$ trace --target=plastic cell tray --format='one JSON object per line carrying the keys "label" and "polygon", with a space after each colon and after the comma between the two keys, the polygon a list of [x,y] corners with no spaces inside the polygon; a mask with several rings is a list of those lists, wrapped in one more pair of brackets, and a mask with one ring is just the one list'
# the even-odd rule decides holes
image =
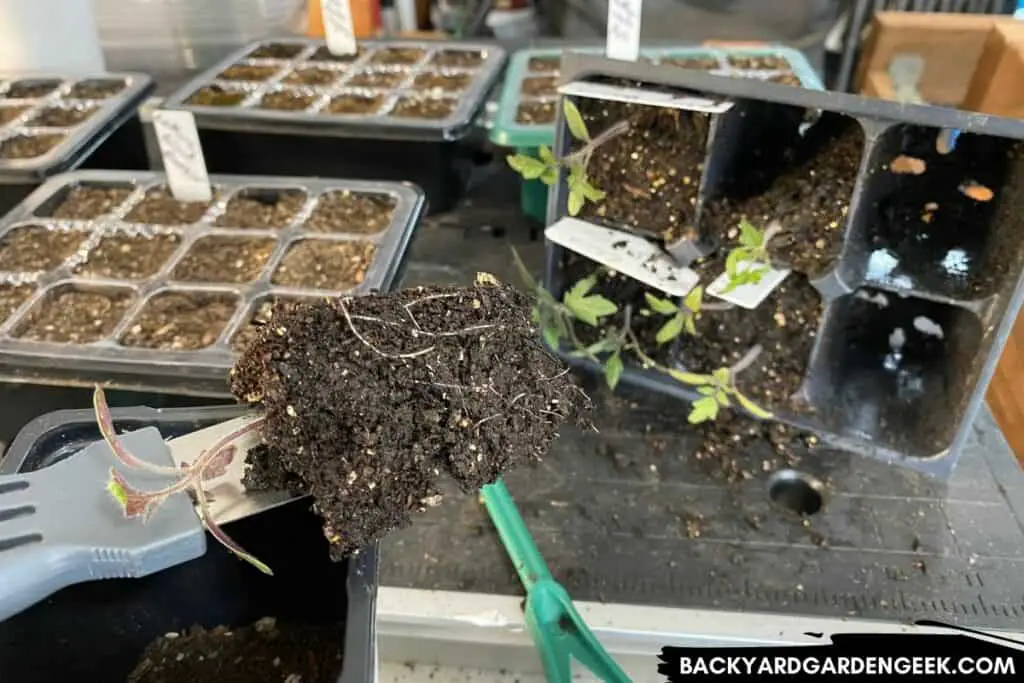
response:
{"label": "plastic cell tray", "polygon": [[[835,446],[944,477],[950,475],[1024,297],[1024,216],[1019,209],[1024,198],[1024,122],[935,107],[906,105],[843,94],[818,92],[744,79],[727,79],[691,70],[619,62],[592,56],[568,55],[562,65],[562,82],[643,83],[644,88],[733,102],[732,109],[712,116],[695,215],[699,243],[726,251],[732,246],[710,229],[707,208],[738,189],[727,181],[751,172],[783,173],[788,144],[800,138],[807,126],[858,127],[863,134],[861,158],[848,194],[848,212],[837,227],[841,232],[837,258],[809,277],[825,308],[813,337],[803,382],[791,404],[772,406],[777,419],[816,432]],[[622,381],[689,400],[696,398],[692,389],[656,372],[629,366]],[[565,286],[563,251],[549,242],[545,283],[558,297]],[[549,224],[566,214],[566,187],[561,177],[549,205]],[[903,155],[925,162],[926,171],[918,175],[890,172],[889,165]],[[941,131],[961,130],[956,149],[943,155],[936,144]],[[564,153],[572,142],[560,110],[555,151]],[[974,182],[993,194],[987,202],[969,199],[962,189]],[[570,357],[561,349],[566,361],[595,370],[594,364]],[[676,359],[685,357],[685,336],[681,336]],[[913,211],[920,222],[898,221]]]}
{"label": "plastic cell tray", "polygon": [[[535,155],[539,145],[553,145],[558,97],[555,84],[559,75],[559,60],[565,52],[596,55],[602,54],[602,47],[564,49],[538,48],[519,50],[511,56],[502,88],[498,112],[490,138],[493,144],[515,148],[518,154]],[[752,48],[675,47],[643,48],[640,55],[654,64],[666,61],[727,76],[765,79],[795,78],[802,88],[822,90],[823,86],[817,73],[801,51],[779,46]],[[525,213],[539,221],[544,221],[548,191],[541,181],[523,181],[522,206]],[[779,60],[785,64],[765,64],[782,68],[759,69],[739,68],[736,60],[749,60],[757,58]],[[524,87],[529,87],[531,92],[523,92]]]}
{"label": "plastic cell tray", "polygon": [[[155,87],[148,75],[134,73],[111,73],[84,77],[38,74],[5,74],[0,77],[0,212],[5,212],[17,204],[46,178],[84,165],[111,169],[140,170],[147,168],[140,122],[135,115],[135,110]],[[51,146],[34,155],[19,144],[26,137],[39,137],[51,140]]]}
{"label": "plastic cell tray", "polygon": [[[411,181],[424,188],[432,211],[443,211],[458,198],[468,173],[468,151],[457,144],[473,129],[475,119],[504,67],[506,52],[496,45],[458,42],[364,41],[355,59],[333,58],[320,41],[289,38],[252,43],[196,77],[163,102],[164,108],[189,110],[195,115],[209,168],[214,172],[341,177]],[[213,88],[225,94],[225,107],[196,103],[195,94]],[[291,96],[301,98],[303,106],[294,110],[268,109],[261,103]],[[323,84],[300,85],[293,82],[314,73]],[[408,106],[421,100],[433,108],[413,113]]]}
{"label": "plastic cell tray", "polygon": [[[233,556],[211,539],[204,557],[142,579],[96,581],[66,588],[46,601],[0,623],[0,666],[6,682],[35,683],[63,680],[124,681],[149,642],[169,632],[183,630],[193,625],[243,627],[270,615],[280,623],[344,624],[343,671],[337,683],[369,683],[375,679],[376,661],[375,613],[378,548],[372,547],[341,563],[331,563],[323,533],[308,504],[299,501],[227,526],[232,537],[271,566],[276,575],[267,577]],[[100,437],[91,410],[71,410],[44,414],[23,428],[0,464],[0,475],[38,470],[69,456]],[[156,410],[144,407],[113,409],[112,414],[119,432],[154,426],[168,439],[241,415],[239,406]]]}
{"label": "plastic cell tray", "polygon": [[[390,288],[401,274],[407,247],[423,211],[424,201],[420,190],[404,183],[239,176],[210,176],[217,194],[214,201],[195,222],[184,225],[156,226],[132,223],[131,213],[148,194],[165,187],[162,173],[79,171],[51,179],[0,222],[0,260],[2,264],[5,239],[28,225],[40,230],[82,234],[79,248],[50,269],[36,272],[0,272],[0,295],[23,286],[32,294],[9,300],[7,315],[0,324],[0,377],[10,380],[46,384],[83,385],[102,382],[115,387],[144,391],[226,396],[228,372],[236,356],[231,343],[270,298],[294,299],[362,293]],[[219,314],[210,313],[208,335],[217,339],[207,345],[179,344],[177,349],[143,348],[137,341],[128,346],[124,341],[153,302],[170,293],[223,300]],[[24,338],[25,325],[47,305],[54,305],[65,292],[112,294],[122,307],[118,322],[74,343],[46,342],[46,334],[33,334],[34,341]],[[155,274],[131,281],[105,269],[95,278],[83,267],[99,258],[97,250],[108,237],[173,235],[179,242]],[[373,244],[372,260],[366,268],[361,284],[346,285],[328,270],[348,256],[321,252],[318,261],[302,267],[310,271],[323,265],[325,276],[310,288],[275,284],[275,274],[293,248],[311,245],[327,248],[353,242]],[[226,275],[223,282],[184,282],[174,271],[191,254],[223,252],[235,245],[210,243],[233,239],[262,240],[266,260],[246,272],[247,280]],[[372,197],[393,207],[388,221],[374,234],[313,231],[307,221],[328,197],[355,199]],[[282,192],[302,192],[301,205],[287,224],[278,229],[243,228],[224,218],[227,207],[234,197],[273,197]],[[122,188],[130,193],[122,203],[90,221],[47,218],[73,190],[91,187]],[[174,324],[173,312],[164,322]]]}

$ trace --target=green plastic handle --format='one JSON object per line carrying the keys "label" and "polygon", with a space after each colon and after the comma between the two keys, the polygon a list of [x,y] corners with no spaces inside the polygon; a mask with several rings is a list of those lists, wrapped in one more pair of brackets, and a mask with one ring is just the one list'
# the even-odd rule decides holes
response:
{"label": "green plastic handle", "polygon": [[513,563],[522,583],[528,594],[539,581],[552,579],[549,568],[539,551],[504,482],[500,479],[494,483],[483,487],[481,491],[481,497],[498,532],[503,544]]}

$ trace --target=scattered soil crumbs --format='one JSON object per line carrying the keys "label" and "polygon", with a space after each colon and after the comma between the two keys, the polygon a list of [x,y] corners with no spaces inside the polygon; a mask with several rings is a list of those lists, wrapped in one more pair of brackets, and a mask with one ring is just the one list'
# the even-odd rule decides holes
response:
{"label": "scattered soil crumbs", "polygon": [[789,64],[785,58],[777,56],[769,55],[739,56],[734,55],[728,57],[728,61],[731,66],[738,69],[757,70],[789,70]]}
{"label": "scattered soil crumbs", "polygon": [[194,224],[202,218],[212,203],[204,202],[184,202],[176,200],[167,188],[162,187],[149,190],[141,201],[125,216],[128,222],[157,225],[181,225]]}
{"label": "scattered soil crumbs", "polygon": [[[766,473],[788,468],[798,468],[805,454],[820,445],[818,437],[811,433],[795,429],[782,423],[761,422],[727,410],[721,411],[715,421],[696,426],[704,439],[692,457],[702,463],[713,478],[735,483],[756,479],[762,479]],[[760,522],[752,517],[749,522],[756,527]]]}
{"label": "scattered soil crumbs", "polygon": [[555,76],[536,76],[523,79],[521,90],[522,93],[530,96],[555,95],[557,86],[558,78]]}
{"label": "scattered soil crumbs", "polygon": [[485,53],[478,51],[452,50],[444,50],[439,52],[431,59],[430,63],[434,66],[452,68],[473,68],[482,64],[485,58]]}
{"label": "scattered soil crumbs", "polygon": [[127,291],[88,291],[69,288],[47,295],[27,312],[18,328],[12,335],[17,338],[44,342],[82,344],[92,343],[108,337],[112,333],[133,301],[133,294]]}
{"label": "scattered soil crumbs", "polygon": [[236,297],[230,294],[167,292],[153,297],[147,302],[122,338],[121,343],[127,346],[166,350],[194,350],[207,347],[215,343],[235,312],[238,302]]}
{"label": "scattered soil crumbs", "polygon": [[100,79],[93,79],[75,83],[70,90],[67,97],[72,99],[101,100],[106,99],[121,92],[127,87],[127,83],[122,80]]}
{"label": "scattered soil crumbs", "polygon": [[234,81],[248,81],[255,82],[268,80],[280,70],[280,67],[272,66],[240,65],[233,65],[217,75],[216,79]]}
{"label": "scattered soil crumbs", "polygon": [[371,96],[351,94],[347,94],[334,97],[323,111],[324,113],[335,114],[372,114],[377,112],[382,107],[385,98],[381,95]]}
{"label": "scattered soil crumbs", "polygon": [[517,123],[529,125],[536,125],[552,123],[556,117],[556,113],[555,102],[530,102],[520,104],[517,109],[516,118]]}
{"label": "scattered soil crumbs", "polygon": [[246,56],[251,59],[281,59],[285,60],[294,58],[303,51],[304,46],[300,44],[272,43],[267,43],[256,48]]}
{"label": "scattered soil crumbs", "polygon": [[531,320],[532,300],[511,286],[480,284],[473,287],[420,287],[387,294],[327,299],[278,311],[231,371],[231,388],[236,397],[257,407],[266,418],[262,429],[263,445],[249,452],[244,486],[255,491],[289,481],[292,489],[312,495],[335,561],[411,521],[411,514],[441,503],[439,478],[443,472],[453,477],[465,492],[473,492],[513,468],[542,458],[565,421],[585,426],[590,403],[564,366],[546,351]]}
{"label": "scattered soil crumbs", "polygon": [[32,99],[41,98],[46,96],[53,92],[61,85],[61,80],[25,80],[16,82],[12,84],[4,95],[5,97],[13,99]]}
{"label": "scattered soil crumbs", "polygon": [[288,90],[280,90],[264,94],[260,101],[260,107],[264,109],[291,111],[302,111],[309,108],[313,104],[316,99],[315,95]]}
{"label": "scattered soil crumbs", "polygon": [[248,93],[242,90],[238,90],[226,89],[216,85],[209,85],[199,89],[186,100],[187,104],[202,106],[216,106],[221,107],[236,106],[242,103],[246,98]]}
{"label": "scattered soil crumbs", "polygon": [[149,278],[157,274],[179,246],[181,240],[179,236],[170,234],[140,235],[119,234],[104,236],[99,244],[90,250],[86,261],[78,266],[74,272],[79,276],[129,280],[140,280]]}
{"label": "scattered soil crumbs", "polygon": [[356,54],[352,55],[333,55],[326,46],[321,46],[308,59],[311,61],[321,61],[345,63],[349,63],[355,61],[366,53],[365,49],[361,48],[357,48]]}
{"label": "scattered soil crumbs", "polygon": [[405,118],[442,119],[450,115],[456,108],[458,101],[454,99],[402,97],[398,101],[390,113],[391,116]]}
{"label": "scattered soil crumbs", "polygon": [[287,297],[270,297],[259,303],[247,322],[233,337],[231,341],[232,348],[237,352],[243,351],[256,339],[261,329],[270,323],[273,318],[275,311],[297,303],[310,300],[309,298]]}
{"label": "scattered soil crumbs", "polygon": [[691,234],[696,201],[704,162],[709,120],[706,115],[672,109],[584,99],[580,107],[592,137],[619,121],[628,120],[631,125],[627,132],[598,147],[589,165],[588,178],[594,186],[607,192],[606,198],[596,205],[588,202],[581,213],[585,217],[607,219],[619,225],[662,235],[669,244]]}
{"label": "scattered soil crumbs", "polygon": [[208,631],[196,625],[182,633],[175,633],[160,637],[148,646],[128,678],[126,683],[209,683],[215,681],[219,683],[335,683],[341,676],[344,634],[344,624],[313,625],[279,624],[272,618],[264,618],[252,625],[237,629],[220,626]]}
{"label": "scattered soil crumbs", "polygon": [[417,48],[388,48],[379,50],[372,56],[370,63],[376,64],[395,65],[410,65],[419,62],[426,54],[424,50]]}
{"label": "scattered soil crumbs", "polygon": [[[52,212],[43,216],[60,219],[81,220],[89,220],[113,213],[126,201],[133,191],[131,188],[115,187],[77,186],[71,189],[63,200]],[[37,211],[37,215],[45,215]]]}
{"label": "scattered soil crumbs", "polygon": [[0,158],[13,159],[26,159],[42,156],[63,142],[66,136],[59,134],[43,134],[34,136],[20,135],[5,139],[0,145]]}
{"label": "scattered soil crumbs", "polygon": [[527,69],[532,72],[557,72],[560,70],[561,56],[551,56],[549,57],[536,57],[530,58],[527,65]]}
{"label": "scattered soil crumbs", "polygon": [[306,202],[307,194],[300,190],[276,191],[262,190],[260,191],[244,191],[234,196],[228,203],[224,212],[216,221],[216,226],[249,229],[280,229],[289,225],[295,218]]}
{"label": "scattered soil crumbs", "polygon": [[276,247],[277,241],[269,238],[244,238],[217,236],[201,238],[192,245],[175,267],[171,275],[172,279],[180,281],[240,284],[250,282],[258,278]]}
{"label": "scattered soil crumbs", "polygon": [[19,117],[31,108],[27,106],[5,106],[0,108],[0,125],[10,123]]}
{"label": "scattered soil crumbs", "polygon": [[34,286],[26,285],[14,285],[0,284],[0,325],[11,315],[32,295],[35,290]]}
{"label": "scattered soil crumbs", "polygon": [[422,90],[435,90],[445,92],[455,92],[460,91],[468,87],[473,77],[464,74],[448,75],[436,73],[422,73],[415,78],[413,84],[414,88]]}
{"label": "scattered soil crumbs", "polygon": [[357,87],[384,88],[392,88],[398,86],[407,78],[408,74],[403,71],[396,72],[390,71],[366,71],[354,75],[347,83],[347,85]]}
{"label": "scattered soil crumbs", "polygon": [[307,239],[299,242],[290,248],[273,274],[272,283],[280,286],[341,291],[357,286],[363,282],[377,248],[372,242]]}
{"label": "scattered soil crumbs", "polygon": [[87,120],[97,111],[99,107],[65,107],[56,106],[43,109],[27,122],[27,126],[42,127],[68,127],[75,126]]}
{"label": "scattered soil crumbs", "polygon": [[40,226],[21,226],[8,231],[0,241],[0,271],[19,272],[35,272],[53,270],[61,265],[79,250],[86,240],[89,233],[82,231],[59,230]]}
{"label": "scattered soil crumbs", "polygon": [[344,190],[328,192],[320,197],[312,214],[302,227],[308,231],[322,233],[376,234],[384,230],[390,225],[394,209],[397,205],[395,198],[391,195],[380,193],[361,193]]}
{"label": "scattered soil crumbs", "polygon": [[683,68],[702,70],[713,70],[721,67],[719,60],[714,57],[708,56],[706,57],[669,57],[660,59],[660,64],[677,66]]}
{"label": "scattered soil crumbs", "polygon": [[335,69],[330,69],[313,67],[296,70],[283,79],[283,83],[298,85],[321,86],[328,85],[335,82],[340,76],[341,72]]}

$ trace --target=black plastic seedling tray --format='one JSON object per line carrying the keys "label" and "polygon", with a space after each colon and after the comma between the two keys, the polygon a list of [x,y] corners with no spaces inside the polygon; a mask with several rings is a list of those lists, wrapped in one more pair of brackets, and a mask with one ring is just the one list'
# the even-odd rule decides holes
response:
{"label": "black plastic seedling tray", "polygon": [[[699,72],[568,53],[563,60],[561,86],[571,93],[576,82],[661,92],[663,97],[695,97],[733,104],[726,112],[707,115],[706,148],[692,174],[699,183],[688,238],[650,237],[676,247],[689,241],[720,255],[735,247],[731,210],[755,206],[748,218],[763,228],[775,217],[800,238],[776,250],[794,271],[785,282],[801,284],[821,299],[820,319],[800,321],[777,314],[750,318],[751,345],[766,333],[757,325],[805,325],[795,342],[777,343],[765,362],[801,367],[794,393],[768,405],[779,420],[814,431],[836,446],[941,476],[951,473],[1024,296],[1024,144],[1024,122],[934,107],[909,105],[741,79],[722,78]],[[689,400],[698,397],[691,387],[635,365],[627,368],[621,380]],[[545,284],[557,297],[567,288],[565,251],[549,243]],[[709,373],[714,368],[686,365],[698,343],[684,333],[673,348],[671,364],[680,369]],[[549,225],[566,215],[567,190],[563,173],[548,204]],[[627,225],[610,213],[592,221],[658,236],[666,225]],[[573,144],[560,106],[555,152],[565,154]],[[859,140],[851,161],[841,173],[837,139]],[[825,168],[829,198],[801,193],[819,184]],[[698,328],[714,336],[712,325],[720,313],[704,312]],[[951,129],[962,131],[954,150],[940,143]],[[799,207],[821,209],[814,221],[799,221]],[[565,360],[598,371],[596,364],[573,357],[561,348]],[[590,106],[582,97],[568,96],[586,113]],[[706,286],[722,269],[701,275]],[[908,165],[926,169],[918,175],[906,173]],[[770,194],[780,186],[792,195]],[[831,165],[815,166],[815,159],[827,159]],[[799,176],[787,185],[779,179]],[[680,407],[680,422],[689,409]]]}
{"label": "black plastic seedling tray", "polygon": [[[0,669],[3,680],[12,683],[45,683],[77,680],[101,683],[124,681],[148,644],[159,636],[194,626],[239,628],[268,616],[276,618],[279,624],[337,624],[344,627],[344,667],[337,683],[368,683],[375,680],[376,662],[375,613],[378,548],[368,548],[343,563],[331,563],[320,524],[305,502],[299,501],[228,525],[229,534],[273,567],[275,576],[265,576],[211,540],[204,557],[143,579],[97,581],[71,587],[0,624]],[[49,413],[29,423],[18,435],[0,466],[0,475],[36,471],[69,456],[100,437],[92,410],[72,410]],[[241,415],[239,406],[218,407],[157,410],[143,407],[114,409],[112,413],[119,432],[154,426],[168,439]]]}
{"label": "black plastic seedling tray", "polygon": [[[48,177],[81,167],[120,170],[145,170],[148,166],[141,124],[135,110],[155,87],[149,76],[135,73],[112,73],[84,77],[38,74],[6,74],[0,77],[0,215],[15,206]],[[35,148],[25,147],[27,138],[48,141]]]}
{"label": "black plastic seedling tray", "polygon": [[[424,188],[431,212],[445,211],[457,200],[467,179],[472,151],[459,143],[471,132],[476,117],[504,67],[506,52],[496,45],[458,42],[364,41],[356,58],[333,58],[322,41],[287,39],[253,42],[201,74],[166,99],[162,107],[194,113],[209,170],[219,173],[298,175],[410,181]],[[433,111],[412,112],[410,106],[425,102]],[[284,98],[293,109],[272,109]],[[317,82],[298,84],[296,79]]]}

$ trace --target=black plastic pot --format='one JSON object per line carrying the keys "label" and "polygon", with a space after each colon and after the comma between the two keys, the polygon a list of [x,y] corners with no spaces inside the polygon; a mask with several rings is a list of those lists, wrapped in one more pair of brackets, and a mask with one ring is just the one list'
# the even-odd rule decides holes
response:
{"label": "black plastic pot", "polygon": [[[811,91],[751,80],[722,78],[695,71],[619,61],[570,53],[564,57],[561,82],[634,83],[632,87],[733,102],[732,109],[712,115],[695,221],[700,243],[710,245],[705,212],[711,202],[732,192],[731,181],[752,169],[784,168],[783,141],[795,139],[809,118],[824,126],[857,125],[863,133],[863,152],[849,201],[838,258],[811,280],[825,307],[797,398],[806,406],[797,412],[776,411],[779,420],[817,432],[836,446],[941,476],[950,475],[1024,297],[1024,211],[1024,155],[1008,156],[1024,139],[1024,122],[935,107],[907,105],[843,94]],[[974,180],[993,192],[991,200],[963,209],[958,223],[931,226],[925,222],[909,233],[887,217],[904,206],[966,202],[956,183]],[[694,390],[661,374],[631,367],[621,381],[688,400],[696,398]],[[545,284],[559,297],[564,287],[562,250],[549,243]],[[931,169],[920,175],[890,173],[887,165],[901,154],[919,158]],[[563,174],[548,204],[549,225],[566,214],[567,193]],[[942,130],[962,131],[955,151],[941,155],[935,142]],[[564,154],[572,143],[560,110],[555,149]],[[905,340],[894,359],[891,337],[898,327]],[[564,348],[560,354],[573,364],[597,370],[594,364],[567,356]],[[942,336],[920,330],[930,324],[939,326]]]}
{"label": "black plastic pot", "polygon": [[[320,524],[310,511],[308,502],[300,501],[229,525],[229,534],[272,567],[276,576],[268,577],[232,556],[212,540],[204,557],[143,579],[98,581],[74,586],[0,624],[0,670],[4,681],[27,683],[79,680],[101,683],[125,680],[147,645],[161,635],[193,625],[243,627],[270,615],[281,623],[344,623],[344,668],[338,683],[362,683],[376,680],[375,608],[377,577],[377,547],[369,548],[344,563],[331,563]],[[51,412],[24,427],[0,465],[0,475],[36,470],[70,455],[99,436],[91,410]],[[167,439],[241,414],[238,406],[157,410],[143,407],[112,410],[119,431],[155,426]]]}

